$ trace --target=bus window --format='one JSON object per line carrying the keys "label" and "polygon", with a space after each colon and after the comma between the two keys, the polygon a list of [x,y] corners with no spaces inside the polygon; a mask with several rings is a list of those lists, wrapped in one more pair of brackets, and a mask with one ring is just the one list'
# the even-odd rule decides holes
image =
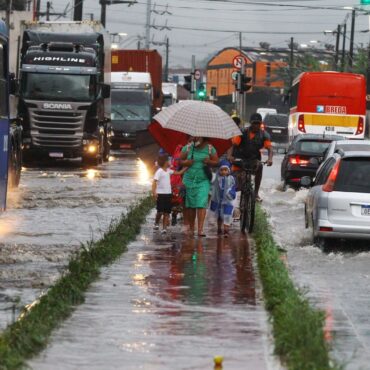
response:
{"label": "bus window", "polygon": [[291,90],[290,101],[290,107],[294,107],[297,106],[298,97],[299,83],[298,83],[293,86],[292,86]]}

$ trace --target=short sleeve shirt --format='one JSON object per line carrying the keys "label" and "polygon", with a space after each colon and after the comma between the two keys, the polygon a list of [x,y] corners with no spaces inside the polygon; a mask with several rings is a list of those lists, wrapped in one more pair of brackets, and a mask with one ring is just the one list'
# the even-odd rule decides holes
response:
{"label": "short sleeve shirt", "polygon": [[161,168],[158,168],[154,175],[154,180],[157,181],[157,194],[171,194],[172,190],[171,189],[170,176],[174,171],[169,169],[165,170]]}
{"label": "short sleeve shirt", "polygon": [[[270,149],[272,146],[271,140],[269,135],[267,132],[263,131],[264,145],[263,147],[266,149]],[[242,136],[236,136],[232,138],[232,141],[233,145],[239,146],[241,142],[242,138]],[[254,138],[256,134],[252,132],[249,132],[249,136],[251,140],[252,139]]]}

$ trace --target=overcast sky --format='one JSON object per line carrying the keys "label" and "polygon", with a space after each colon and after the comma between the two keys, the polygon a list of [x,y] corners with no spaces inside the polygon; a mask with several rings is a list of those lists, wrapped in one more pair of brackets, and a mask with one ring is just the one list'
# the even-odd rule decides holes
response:
{"label": "overcast sky", "polygon": [[[258,46],[261,41],[269,42],[272,47],[286,47],[289,39],[293,36],[297,43],[314,45],[311,41],[335,44],[335,36],[329,34],[325,35],[323,30],[333,30],[347,18],[347,36],[346,45],[348,49],[351,24],[350,10],[340,9],[344,7],[360,7],[359,3],[348,0],[287,0],[283,1],[269,0],[152,0],[152,6],[154,10],[151,15],[151,23],[157,27],[168,25],[171,29],[151,29],[151,37],[156,42],[163,42],[168,35],[170,42],[170,66],[190,66],[192,54],[196,55],[196,60],[201,60],[225,47],[238,45],[239,39],[238,32],[243,32],[243,46]],[[129,7],[124,4],[107,6],[107,18],[106,27],[111,33],[124,32],[129,35],[122,42],[122,47],[136,48],[138,37],[145,35],[146,12],[146,0],[138,0],[137,4]],[[370,39],[370,32],[364,33],[359,31],[369,30],[369,16],[357,11],[356,24],[355,45],[367,45]],[[84,0],[83,11],[84,19],[90,18],[91,13],[95,19],[100,19],[100,11],[99,0]],[[54,12],[63,12],[69,2],[69,11],[66,18],[60,18],[68,21],[72,18],[74,0],[51,0]],[[164,57],[164,46],[152,46],[159,50]],[[46,0],[41,0],[42,11],[46,9]],[[172,14],[158,14],[166,11]],[[189,28],[184,30],[175,28]]]}

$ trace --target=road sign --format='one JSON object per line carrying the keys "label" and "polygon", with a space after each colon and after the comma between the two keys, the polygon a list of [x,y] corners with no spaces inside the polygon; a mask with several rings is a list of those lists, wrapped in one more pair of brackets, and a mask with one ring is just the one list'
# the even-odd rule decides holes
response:
{"label": "road sign", "polygon": [[199,80],[201,78],[201,74],[200,70],[195,70],[194,73],[194,78],[195,80]]}
{"label": "road sign", "polygon": [[242,67],[243,59],[244,61],[244,65],[248,64],[246,58],[242,55],[238,55],[234,57],[233,60],[232,65],[233,63],[234,68],[241,69]]}
{"label": "road sign", "polygon": [[231,74],[231,76],[232,80],[236,81],[237,80],[238,72],[237,71],[233,71]]}

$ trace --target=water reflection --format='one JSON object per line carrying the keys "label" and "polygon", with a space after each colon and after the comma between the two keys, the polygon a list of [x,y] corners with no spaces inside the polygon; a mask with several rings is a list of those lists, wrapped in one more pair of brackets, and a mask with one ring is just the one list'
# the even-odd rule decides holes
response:
{"label": "water reflection", "polygon": [[138,173],[138,184],[141,185],[148,185],[150,182],[150,174],[148,169],[146,165],[142,160],[138,159],[137,161]]}
{"label": "water reflection", "polygon": [[191,305],[213,306],[218,305],[243,304],[256,305],[256,299],[255,280],[250,249],[247,240],[241,237],[226,239],[220,237],[216,240],[208,239],[190,239],[174,244],[168,248],[159,250],[150,262],[153,274],[147,278],[147,282],[153,295],[159,296],[163,299],[171,302],[178,301]]}

